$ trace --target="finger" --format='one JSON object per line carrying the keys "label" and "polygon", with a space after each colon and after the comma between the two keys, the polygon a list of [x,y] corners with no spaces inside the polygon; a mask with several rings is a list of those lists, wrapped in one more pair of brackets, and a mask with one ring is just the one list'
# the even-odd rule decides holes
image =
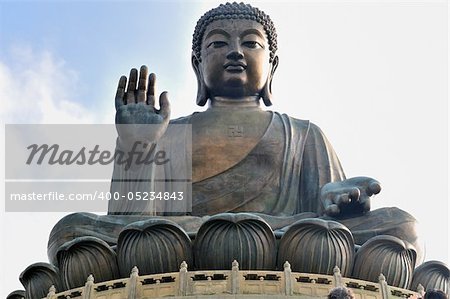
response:
{"label": "finger", "polygon": [[155,105],[155,93],[156,75],[153,73],[152,72],[149,76],[148,81],[147,100],[147,104],[153,106]]}
{"label": "finger", "polygon": [[147,67],[144,65],[140,68],[138,85],[137,96],[137,102],[146,102],[147,81],[147,77],[148,71]]}
{"label": "finger", "polygon": [[336,204],[332,204],[328,206],[327,207],[325,211],[326,214],[330,216],[335,216],[339,214],[340,213],[340,209],[339,208]]}
{"label": "finger", "polygon": [[349,194],[343,193],[345,194],[341,194],[336,197],[335,202],[338,206],[341,206],[343,204],[347,204],[351,202],[351,200],[349,196]]}
{"label": "finger", "polygon": [[323,204],[325,209],[329,206],[335,203],[329,198],[325,198],[323,201]]}
{"label": "finger", "polygon": [[127,104],[135,103],[135,95],[137,79],[138,72],[137,71],[134,67],[130,72],[129,81],[127,90],[127,94],[126,98]]}
{"label": "finger", "polygon": [[349,196],[352,201],[358,201],[360,197],[361,193],[359,189],[360,188],[353,187],[355,188],[351,188],[349,192]]}
{"label": "finger", "polygon": [[324,213],[328,215],[332,216],[336,215],[340,213],[340,210],[337,204],[335,204],[331,197],[327,197],[329,198],[325,198],[323,202],[324,209]]}
{"label": "finger", "polygon": [[364,213],[370,211],[370,207],[371,203],[370,198],[369,196],[363,196],[360,200],[360,202],[362,209]]}
{"label": "finger", "polygon": [[115,106],[116,110],[121,106],[125,104],[124,100],[125,90],[127,80],[126,76],[121,76],[121,77],[119,80],[119,81],[115,98]]}
{"label": "finger", "polygon": [[368,187],[368,192],[367,192],[369,196],[380,193],[381,189],[381,185],[378,181],[374,181],[370,183]]}
{"label": "finger", "polygon": [[168,92],[166,91],[160,95],[159,102],[160,107],[159,114],[165,119],[170,118],[170,104],[168,98]]}

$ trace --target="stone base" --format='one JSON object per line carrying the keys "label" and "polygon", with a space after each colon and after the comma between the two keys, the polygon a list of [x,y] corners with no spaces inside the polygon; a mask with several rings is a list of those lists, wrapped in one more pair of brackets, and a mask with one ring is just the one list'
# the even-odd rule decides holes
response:
{"label": "stone base", "polygon": [[196,271],[187,271],[187,265],[183,263],[179,272],[139,276],[138,269],[134,268],[129,278],[114,280],[95,284],[92,275],[88,278],[85,286],[56,294],[54,287],[45,299],[71,298],[96,299],[125,299],[170,298],[264,298],[325,298],[333,287],[344,286],[352,289],[356,299],[382,299],[419,298],[421,294],[404,289],[388,286],[383,274],[377,283],[342,277],[339,269],[335,268],[334,275],[313,274],[292,272],[288,263],[284,264],[284,271],[253,271],[249,270],[243,271],[239,270],[237,262],[233,262],[232,270]]}

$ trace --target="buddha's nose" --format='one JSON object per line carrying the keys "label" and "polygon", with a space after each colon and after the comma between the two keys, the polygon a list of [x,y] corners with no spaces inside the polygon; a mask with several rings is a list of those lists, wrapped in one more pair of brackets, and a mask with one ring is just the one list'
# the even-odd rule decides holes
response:
{"label": "buddha's nose", "polygon": [[233,43],[231,46],[229,53],[227,55],[227,59],[234,60],[239,60],[244,58],[244,56],[241,47],[239,43]]}

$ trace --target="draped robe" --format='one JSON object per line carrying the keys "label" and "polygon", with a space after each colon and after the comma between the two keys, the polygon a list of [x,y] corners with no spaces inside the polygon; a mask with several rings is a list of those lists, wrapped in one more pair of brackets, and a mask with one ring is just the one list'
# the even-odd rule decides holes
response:
{"label": "draped robe", "polygon": [[[319,197],[319,193],[321,186],[329,182],[344,180],[345,176],[339,161],[332,147],[320,129],[308,121],[295,119],[272,111],[272,118],[266,130],[260,140],[245,158],[225,171],[192,184],[192,215],[202,216],[215,214],[223,212],[254,212],[277,216],[290,216],[304,212],[312,212],[321,214],[323,209]],[[159,178],[171,178],[184,170],[189,171],[189,167],[182,167],[184,160],[190,158],[177,153],[185,141],[179,136],[173,136],[169,133],[165,141],[169,157],[179,157],[179,161],[173,161],[165,167],[157,170]],[[152,203],[123,201],[110,201],[109,213],[128,214],[152,214]],[[171,186],[166,181],[164,185],[149,187],[148,182],[121,182],[112,186],[112,191],[125,194],[129,191],[149,191],[149,189],[171,191]],[[132,181],[129,174],[119,167],[115,167],[114,178],[119,179],[127,178]],[[191,120],[190,116],[171,121],[172,124],[189,124]],[[139,173],[140,178],[152,178],[152,173]],[[180,177],[191,177],[187,173]]]}
{"label": "draped robe", "polygon": [[[342,167],[332,147],[319,127],[306,120],[300,120],[272,111],[272,119],[260,140],[246,157],[225,171],[202,180],[193,182],[191,186],[185,183],[183,192],[192,193],[191,211],[185,215],[157,213],[153,201],[131,201],[126,200],[110,201],[108,215],[102,216],[86,213],[78,213],[67,216],[57,223],[51,233],[48,245],[49,260],[56,263],[55,254],[60,245],[75,238],[88,235],[98,237],[112,245],[116,244],[119,231],[129,223],[154,217],[165,217],[178,223],[189,233],[194,234],[201,224],[212,215],[224,212],[251,212],[257,214],[267,221],[276,232],[283,233],[283,228],[300,219],[318,217],[339,221],[345,225],[352,231],[356,244],[362,244],[371,237],[382,234],[393,235],[414,245],[418,251],[417,263],[423,260],[422,246],[415,229],[416,221],[411,215],[397,208],[384,208],[346,219],[333,219],[323,215],[323,206],[319,198],[320,188],[326,183],[346,179]],[[149,183],[155,172],[158,177],[168,178],[172,176],[191,177],[190,168],[183,165],[192,153],[180,151],[187,141],[185,136],[171,136],[170,125],[165,142],[169,157],[178,161],[156,170],[151,168],[142,168],[132,175],[149,180],[136,181],[130,180],[130,173],[125,172],[122,167],[115,167],[110,191],[125,194],[130,191],[174,191],[174,186],[171,182]],[[171,124],[191,124],[192,115],[171,121]]]}

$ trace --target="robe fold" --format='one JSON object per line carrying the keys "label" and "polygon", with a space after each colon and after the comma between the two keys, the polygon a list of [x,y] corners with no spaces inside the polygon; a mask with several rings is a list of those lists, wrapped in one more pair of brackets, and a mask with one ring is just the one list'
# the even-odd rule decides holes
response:
{"label": "robe fold", "polygon": [[[125,172],[121,167],[115,167],[111,191],[125,194],[129,191],[181,191],[192,192],[192,215],[200,216],[211,215],[223,212],[253,212],[279,216],[289,216],[304,212],[322,213],[323,208],[319,198],[320,188],[326,183],[346,179],[341,165],[331,145],[318,127],[308,121],[295,119],[272,111],[272,119],[261,139],[243,160],[221,173],[192,184],[192,190],[180,190],[180,184],[175,186],[169,182],[114,182],[114,179],[125,179],[132,180],[133,176],[148,180],[152,178],[191,178],[191,173],[182,173],[191,169],[183,165],[188,158],[187,154],[177,152],[184,147],[185,139],[178,136],[180,130],[168,133],[162,146],[173,160],[165,167],[141,169],[136,173]],[[131,214],[154,215],[154,202],[119,201],[110,201],[108,214]],[[191,115],[171,122],[173,124],[191,124]],[[173,211],[166,205],[164,210]]]}
{"label": "robe fold", "polygon": [[[414,245],[417,249],[418,263],[423,260],[423,245],[419,240],[415,229],[416,221],[411,215],[396,208],[386,208],[372,211],[360,216],[346,219],[334,219],[322,215],[323,207],[319,197],[320,189],[324,184],[345,179],[343,170],[334,150],[320,128],[308,121],[295,119],[283,114],[272,112],[272,118],[261,139],[243,159],[223,172],[190,184],[177,184],[166,178],[175,179],[192,178],[192,173],[187,161],[191,160],[192,152],[186,144],[191,136],[186,128],[169,125],[166,138],[158,145],[167,151],[173,162],[157,168],[153,166],[137,168],[131,171],[124,171],[123,167],[115,167],[110,191],[122,193],[141,191],[182,191],[192,195],[191,202],[182,208],[192,210],[188,213],[173,213],[168,215],[160,212],[154,201],[137,201],[121,200],[109,202],[108,215],[100,216],[88,213],[77,213],[66,217],[56,224],[51,233],[48,245],[48,255],[51,262],[56,264],[56,252],[61,245],[75,238],[88,235],[97,237],[113,245],[117,242],[117,237],[124,226],[133,222],[163,215],[179,224],[188,232],[195,234],[202,223],[212,215],[225,212],[254,212],[267,221],[274,231],[282,232],[287,226],[300,219],[318,217],[338,221],[347,226],[353,233],[356,243],[360,245],[373,236],[383,234],[393,235]],[[191,124],[192,115],[171,121],[171,124]],[[166,211],[172,209],[165,204],[162,210]],[[163,179],[155,183],[155,178]],[[141,180],[133,181],[136,177]]]}

